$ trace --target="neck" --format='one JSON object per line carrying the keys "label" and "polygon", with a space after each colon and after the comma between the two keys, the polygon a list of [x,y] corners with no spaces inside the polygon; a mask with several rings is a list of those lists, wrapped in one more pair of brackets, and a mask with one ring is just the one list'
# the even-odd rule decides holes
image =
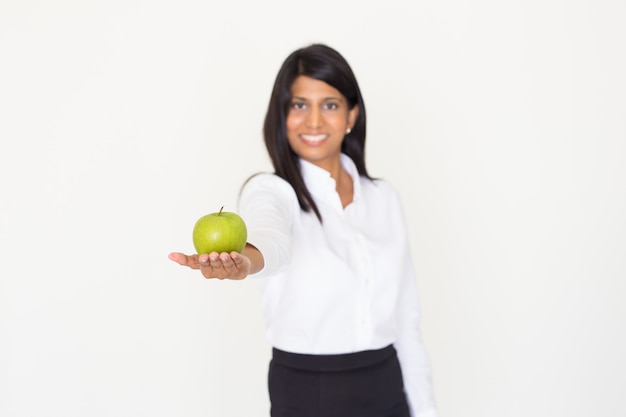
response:
{"label": "neck", "polygon": [[335,178],[336,184],[336,190],[341,200],[342,204],[344,208],[353,201],[354,190],[354,186],[352,178],[341,166],[337,178]]}

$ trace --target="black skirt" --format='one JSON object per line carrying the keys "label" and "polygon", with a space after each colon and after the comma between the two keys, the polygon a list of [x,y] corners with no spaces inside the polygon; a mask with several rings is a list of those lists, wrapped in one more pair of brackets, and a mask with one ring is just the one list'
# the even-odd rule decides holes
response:
{"label": "black skirt", "polygon": [[272,417],[410,417],[409,409],[404,391],[401,370],[394,346],[389,346],[384,349],[337,355],[314,355],[296,354],[274,349],[269,371],[269,389]]}

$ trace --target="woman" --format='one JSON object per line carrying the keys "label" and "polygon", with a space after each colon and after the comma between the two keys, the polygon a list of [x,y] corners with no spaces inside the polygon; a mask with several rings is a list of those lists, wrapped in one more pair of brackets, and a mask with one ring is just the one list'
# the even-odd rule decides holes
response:
{"label": "woman", "polygon": [[365,107],[356,79],[349,65],[339,53],[324,45],[316,44],[293,52],[283,64],[276,79],[264,125],[265,142],[276,173],[255,175],[243,186],[238,211],[247,223],[249,241],[242,253],[216,253],[195,255],[171,254],[170,258],[178,263],[201,271],[205,278],[242,279],[250,275],[258,279],[262,292],[268,339],[274,348],[269,374],[269,386],[273,417],[429,417],[437,415],[433,397],[428,359],[420,338],[418,296],[402,208],[397,194],[385,181],[372,179],[366,170],[364,154],[366,124]]}

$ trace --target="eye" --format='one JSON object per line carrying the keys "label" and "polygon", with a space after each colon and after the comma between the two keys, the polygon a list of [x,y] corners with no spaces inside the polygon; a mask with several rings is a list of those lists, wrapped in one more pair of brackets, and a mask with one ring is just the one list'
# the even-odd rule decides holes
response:
{"label": "eye", "polygon": [[301,110],[305,108],[306,107],[305,103],[301,102],[292,102],[291,107],[292,109]]}
{"label": "eye", "polygon": [[335,110],[339,108],[339,107],[338,103],[332,102],[328,102],[324,104],[324,108],[328,110]]}

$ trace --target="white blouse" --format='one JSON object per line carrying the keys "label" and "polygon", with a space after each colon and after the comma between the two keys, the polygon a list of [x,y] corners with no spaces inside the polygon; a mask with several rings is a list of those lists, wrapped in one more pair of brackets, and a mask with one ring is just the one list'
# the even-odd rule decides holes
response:
{"label": "white blouse", "polygon": [[295,192],[287,182],[273,174],[260,174],[253,177],[243,186],[238,211],[248,226],[248,241],[263,253],[265,265],[262,271],[253,275],[260,284],[268,338],[273,347],[289,352],[311,354],[340,354],[380,348],[393,344],[397,351],[403,374],[405,388],[413,417],[433,417],[437,415],[432,390],[429,361],[420,336],[420,311],[415,272],[411,257],[403,210],[397,193],[384,181],[361,178],[354,164],[346,155],[341,155],[341,163],[354,181],[354,200],[343,209],[336,187],[335,181],[326,170],[301,159],[301,169],[305,182],[317,205],[322,217],[322,224],[312,211],[308,213],[300,209]]}

